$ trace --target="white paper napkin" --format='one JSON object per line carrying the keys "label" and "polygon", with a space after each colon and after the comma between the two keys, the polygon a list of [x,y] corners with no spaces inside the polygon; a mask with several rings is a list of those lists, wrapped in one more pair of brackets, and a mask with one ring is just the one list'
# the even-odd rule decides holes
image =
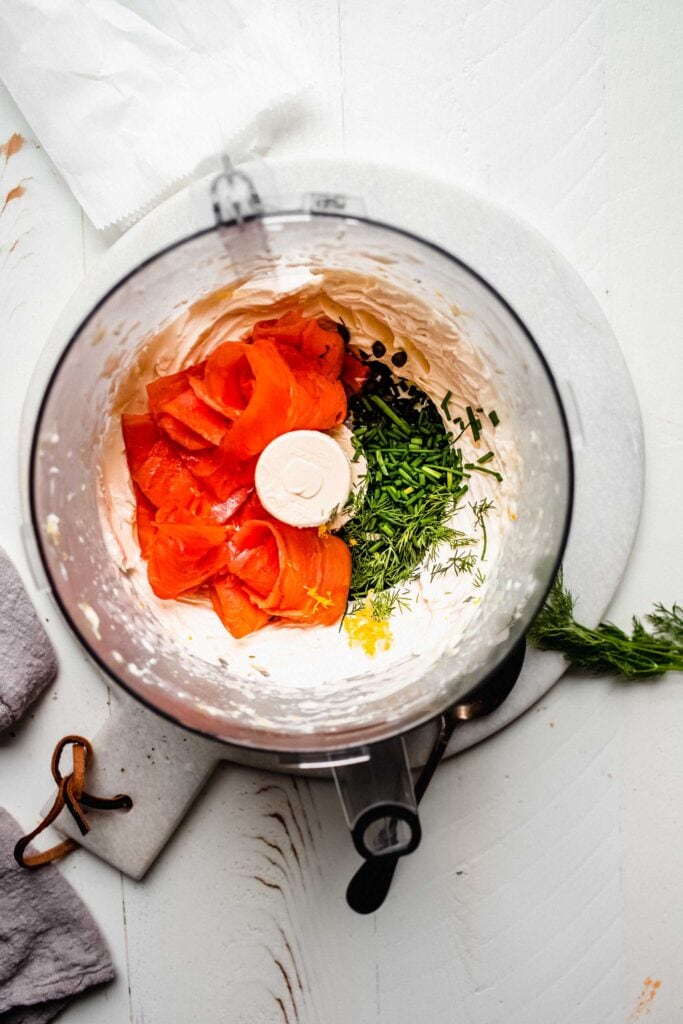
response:
{"label": "white paper napkin", "polygon": [[305,60],[291,26],[282,20],[288,6],[280,4],[277,17],[258,0],[0,0],[0,75],[39,139],[97,229],[139,215],[175,183],[191,174],[204,159],[224,149],[236,160],[246,155],[255,144],[261,152],[269,144],[258,116],[267,111],[271,128],[278,118],[271,115],[301,90],[306,80]]}

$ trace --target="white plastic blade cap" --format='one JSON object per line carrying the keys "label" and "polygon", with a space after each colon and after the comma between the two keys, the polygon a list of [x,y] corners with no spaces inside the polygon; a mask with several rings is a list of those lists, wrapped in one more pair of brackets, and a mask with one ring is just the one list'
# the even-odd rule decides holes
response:
{"label": "white plastic blade cap", "polygon": [[310,430],[296,430],[279,436],[266,447],[258,459],[255,474],[256,491],[263,506],[271,515],[283,522],[296,527],[312,527],[327,523],[335,512],[341,510],[347,501],[351,488],[351,468],[347,456],[337,441],[323,432]]}

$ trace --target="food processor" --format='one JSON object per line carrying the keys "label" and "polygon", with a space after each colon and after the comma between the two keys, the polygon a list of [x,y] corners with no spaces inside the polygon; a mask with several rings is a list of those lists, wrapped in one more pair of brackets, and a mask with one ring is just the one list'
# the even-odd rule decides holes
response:
{"label": "food processor", "polygon": [[[545,359],[524,323],[489,283],[453,253],[399,227],[369,218],[341,193],[313,193],[298,197],[263,196],[251,176],[227,166],[210,187],[214,224],[169,245],[131,271],[98,301],[58,355],[36,407],[26,413],[32,425],[26,496],[33,561],[76,637],[105,675],[151,709],[179,725],[224,744],[227,758],[246,750],[268,752],[283,770],[332,771],[356,848],[367,859],[402,856],[414,850],[421,839],[415,787],[406,757],[405,736],[453,708],[475,707],[490,681],[504,681],[498,692],[507,692],[520,668],[524,634],[549,589],[561,559],[570,523],[573,484],[571,444],[562,402]],[[102,436],[122,373],[128,373],[152,336],[183,309],[217,289],[242,281],[282,281],[284,287],[294,267],[311,271],[332,267],[380,278],[450,317],[465,310],[468,339],[493,374],[520,459],[515,528],[508,533],[496,567],[495,585],[487,588],[454,653],[446,651],[416,678],[404,671],[396,678],[376,670],[337,680],[312,702],[310,690],[292,684],[284,689],[265,678],[256,686],[229,668],[192,655],[137,599],[130,579],[115,565],[103,536],[100,508]],[[291,640],[306,657],[306,630],[295,630]]]}

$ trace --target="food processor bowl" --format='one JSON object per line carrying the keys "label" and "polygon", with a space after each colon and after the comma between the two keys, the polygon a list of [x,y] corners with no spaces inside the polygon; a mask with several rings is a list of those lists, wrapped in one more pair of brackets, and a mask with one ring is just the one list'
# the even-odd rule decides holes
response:
{"label": "food processor bowl", "polygon": [[[558,392],[542,354],[522,321],[490,284],[453,254],[391,225],[335,213],[263,213],[210,228],[179,241],[135,268],[98,302],[69,341],[53,369],[34,424],[27,497],[40,563],[56,601],[75,634],[103,672],[144,703],[181,725],[228,744],[281,753],[283,762],[348,766],[355,773],[339,783],[349,817],[351,825],[373,799],[379,802],[383,776],[398,778],[400,757],[384,743],[435,717],[480,684],[519,641],[545,597],[561,559],[570,520],[573,468],[568,431]],[[102,439],[115,409],[120,379],[142,362],[150,339],[191,305],[216,290],[259,280],[286,291],[301,270],[311,275],[331,267],[377,279],[421,301],[462,329],[492,375],[519,458],[514,530],[509,530],[497,564],[495,584],[488,586],[456,647],[440,653],[425,671],[413,672],[409,662],[390,673],[372,667],[354,677],[330,679],[318,693],[293,681],[285,688],[264,675],[256,684],[234,672],[229,662],[203,659],[169,630],[140,599],[133,580],[116,562],[102,530]],[[357,799],[364,780],[357,766],[372,763],[372,750],[382,751],[383,772],[374,761],[373,798]],[[384,798],[409,807],[414,803],[408,774]],[[291,640],[301,660],[307,658],[307,630],[291,629]],[[429,652],[430,636],[423,636],[424,651]],[[377,844],[387,846],[386,829]],[[403,847],[413,848],[409,834]]]}

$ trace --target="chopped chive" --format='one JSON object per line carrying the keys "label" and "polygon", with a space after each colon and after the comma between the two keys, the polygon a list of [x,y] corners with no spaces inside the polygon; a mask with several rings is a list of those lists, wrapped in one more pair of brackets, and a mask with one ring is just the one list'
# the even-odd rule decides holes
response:
{"label": "chopped chive", "polygon": [[474,414],[471,406],[467,406],[466,411],[469,425],[471,428],[473,439],[475,442],[479,440],[480,434],[481,423]]}
{"label": "chopped chive", "polygon": [[494,409],[488,415],[491,422],[494,428],[498,426],[500,421],[497,413]]}
{"label": "chopped chive", "polygon": [[[473,408],[457,417],[452,393],[445,394],[440,408],[412,384],[392,376],[390,369],[374,365],[370,389],[362,395],[350,396],[349,403],[358,456],[362,453],[368,464],[364,490],[351,505],[353,514],[340,535],[352,545],[351,611],[368,601],[376,619],[384,619],[406,599],[405,585],[415,578],[423,564],[438,575],[451,571],[470,572],[458,552],[477,541],[454,527],[449,519],[462,505],[471,473],[465,470],[463,453],[454,434],[470,430],[475,441],[481,437],[481,423]],[[493,459],[482,445],[483,454],[467,466],[479,472],[490,472],[482,467]],[[450,546],[453,555],[441,561],[434,552]]]}
{"label": "chopped chive", "polygon": [[490,475],[495,477],[498,481],[498,482],[502,482],[503,479],[501,474],[495,471],[479,465],[475,464],[467,463],[464,468],[468,470],[476,471]]}
{"label": "chopped chive", "polygon": [[402,431],[407,434],[411,433],[409,426],[382,400],[376,393],[371,396],[371,401]]}

